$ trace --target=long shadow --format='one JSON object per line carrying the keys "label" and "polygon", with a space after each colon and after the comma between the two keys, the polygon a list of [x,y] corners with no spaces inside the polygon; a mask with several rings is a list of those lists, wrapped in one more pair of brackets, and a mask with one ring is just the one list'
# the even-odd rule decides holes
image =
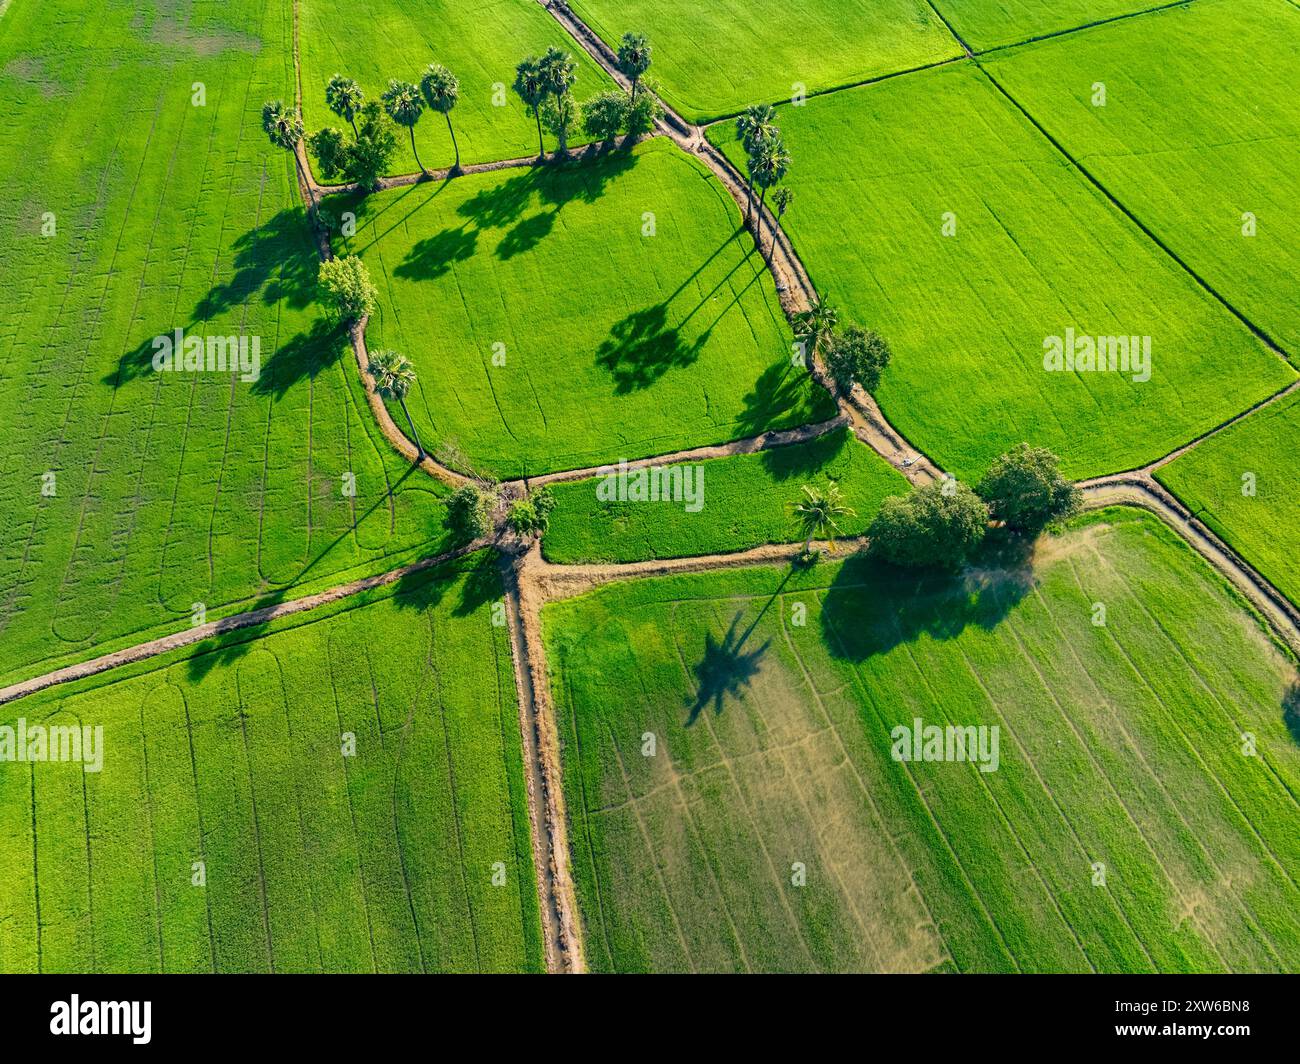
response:
{"label": "long shadow", "polygon": [[777,481],[787,481],[793,479],[806,479],[822,472],[851,446],[851,432],[846,428],[832,431],[799,444],[770,448],[759,453],[761,465]]}
{"label": "long shadow", "polygon": [[[218,620],[216,636],[198,644],[186,664],[190,680],[202,680],[217,664],[228,664],[247,654],[257,637],[267,633],[272,622],[234,629],[226,633],[223,627],[228,621]],[[413,464],[380,496],[326,547],[305,565],[294,578],[283,586],[261,596],[241,612],[247,612],[279,604],[290,598],[290,593],[303,584],[307,575],[341,543],[350,536],[377,510],[391,501],[404,481],[417,471]]]}
{"label": "long shadow", "polygon": [[411,280],[432,280],[447,273],[453,263],[471,258],[477,248],[478,232],[463,225],[457,228],[448,228],[433,236],[419,240],[412,247],[405,258],[393,271],[395,276]]}
{"label": "long shadow", "polygon": [[1296,680],[1290,685],[1282,700],[1283,720],[1294,742],[1300,746],[1300,680]]}
{"label": "long shadow", "polygon": [[761,661],[772,643],[770,638],[754,650],[745,653],[743,647],[752,627],[741,637],[736,633],[742,615],[737,611],[722,642],[718,642],[711,632],[706,634],[703,656],[695,667],[697,694],[685,723],[686,728],[694,725],[701,712],[712,702],[714,716],[721,715],[725,697],[739,698],[760,669]]}
{"label": "long shadow", "polygon": [[691,342],[683,340],[679,326],[668,325],[668,307],[666,303],[659,303],[628,315],[613,326],[610,336],[598,346],[596,361],[614,377],[616,394],[624,394],[650,386],[671,369],[683,367],[694,362],[708,337],[706,332]]}
{"label": "long shadow", "polygon": [[805,405],[808,400],[809,378],[807,371],[801,366],[795,366],[789,360],[783,359],[770,365],[760,375],[754,386],[742,399],[742,410],[737,419],[737,435],[742,437],[756,435],[783,421],[788,421],[791,414]]}
{"label": "long shadow", "polygon": [[[155,336],[172,336],[177,327],[187,335],[238,334],[245,328],[237,319],[239,309],[260,292],[261,303],[271,306],[281,302],[293,309],[304,309],[316,300],[318,261],[302,211],[291,209],[282,211],[234,240],[233,274],[225,281],[212,286],[187,313],[180,313],[170,321],[157,323],[153,330],[135,346],[121,353],[117,366],[103,377],[101,382],[115,389],[152,371]],[[221,315],[229,316],[222,325],[210,324]],[[309,343],[313,334],[307,334],[300,342]]]}
{"label": "long shadow", "polygon": [[307,332],[300,333],[276,349],[262,367],[258,378],[252,385],[253,394],[269,395],[278,400],[299,382],[316,378],[321,372],[337,363],[350,348],[350,341],[343,327],[329,323],[323,318],[318,318]]}
{"label": "long shadow", "polygon": [[1007,617],[1033,586],[1033,574],[1022,549],[996,544],[973,565],[960,573],[902,570],[863,553],[853,555],[840,568],[826,594],[820,620],[831,655],[859,663],[927,635],[940,641],[956,638],[970,625],[990,632]]}

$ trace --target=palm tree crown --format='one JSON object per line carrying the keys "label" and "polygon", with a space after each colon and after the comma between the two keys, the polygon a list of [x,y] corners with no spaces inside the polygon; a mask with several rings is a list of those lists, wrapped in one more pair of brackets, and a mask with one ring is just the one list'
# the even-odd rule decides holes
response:
{"label": "palm tree crown", "polygon": [[420,89],[425,102],[431,110],[445,114],[454,109],[459,97],[459,83],[455,75],[445,67],[437,63],[431,63],[420,80]]}
{"label": "palm tree crown", "polygon": [[371,354],[369,362],[369,370],[375,382],[375,389],[383,398],[404,399],[416,381],[416,374],[414,368],[407,357],[390,349]]}
{"label": "palm tree crown", "polygon": [[639,80],[648,69],[651,63],[651,46],[643,34],[628,32],[623,34],[619,44],[617,55],[619,70],[631,81],[631,97],[635,100]]}
{"label": "palm tree crown", "polygon": [[288,151],[294,151],[298,142],[303,137],[304,127],[301,117],[296,107],[290,108],[280,101],[272,101],[265,104],[262,113],[262,126],[273,144]]}
{"label": "palm tree crown", "polygon": [[364,92],[355,80],[336,73],[327,84],[325,94],[327,105],[332,112],[350,122],[356,134],[355,117],[360,112],[364,97]]}
{"label": "palm tree crown", "polygon": [[569,92],[576,81],[576,64],[569,54],[552,45],[539,62],[544,91],[558,98]]}
{"label": "palm tree crown", "polygon": [[856,516],[856,510],[843,504],[841,491],[837,483],[832,481],[824,492],[806,485],[802,488],[805,498],[794,507],[802,531],[806,537],[804,552],[809,553],[813,538],[826,538],[834,550],[834,536],[840,532],[839,518]]}

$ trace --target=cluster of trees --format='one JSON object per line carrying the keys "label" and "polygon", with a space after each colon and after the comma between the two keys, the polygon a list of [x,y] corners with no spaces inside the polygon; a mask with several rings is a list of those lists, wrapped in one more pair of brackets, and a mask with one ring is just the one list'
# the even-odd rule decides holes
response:
{"label": "cluster of trees", "polygon": [[651,64],[651,47],[643,34],[624,33],[617,51],[619,69],[630,81],[628,94],[613,90],[601,93],[579,106],[574,99],[572,90],[576,81],[576,64],[570,55],[553,46],[544,55],[527,57],[517,65],[513,89],[525,105],[527,113],[536,120],[539,145],[539,159],[546,156],[543,127],[556,138],[556,156],[567,157],[569,139],[578,128],[594,140],[610,144],[621,132],[634,138],[650,132],[659,116],[659,107],[653,95],[643,90],[643,79]]}
{"label": "cluster of trees", "polygon": [[[775,122],[776,112],[770,104],[751,105],[736,118],[736,134],[747,154],[747,198],[745,222],[749,223],[753,214],[755,185],[760,189],[759,204],[759,217],[765,207],[768,191],[778,185],[785,178],[791,164],[791,157]],[[793,200],[793,191],[787,187],[776,188],[773,198],[778,224]],[[770,269],[776,236],[775,227],[765,260]],[[755,238],[757,244],[760,228],[755,226]]]}
{"label": "cluster of trees", "polygon": [[796,339],[802,344],[805,359],[810,371],[817,356],[821,356],[840,394],[848,395],[855,383],[859,384],[869,393],[874,393],[893,354],[886,340],[873,330],[850,324],[840,329],[838,309],[824,300],[819,300],[807,311],[795,315],[792,322]]}
{"label": "cluster of trees", "polygon": [[338,128],[326,127],[308,137],[308,146],[316,157],[322,176],[330,180],[340,175],[366,189],[376,188],[380,178],[387,171],[397,144],[396,127],[407,128],[413,153],[422,173],[428,172],[420,158],[414,128],[426,110],[444,115],[454,155],[453,172],[460,170],[459,150],[451,115],[459,99],[459,81],[450,70],[436,62],[430,64],[417,83],[392,79],[378,100],[366,100],[364,92],[354,79],[336,73],[326,85],[325,100],[330,111],[346,121],[352,132],[351,138]]}
{"label": "cluster of trees", "polygon": [[[470,541],[490,535],[495,526],[494,515],[501,501],[499,487],[495,482],[483,480],[465,484],[454,492],[448,502],[447,523],[461,541]],[[549,527],[549,517],[557,502],[550,488],[543,487],[513,501],[505,518],[508,525],[520,538],[527,539],[543,535]]]}
{"label": "cluster of trees", "polygon": [[1080,491],[1061,474],[1059,459],[1049,450],[1023,443],[999,457],[974,490],[950,478],[933,482],[908,494],[885,499],[868,531],[872,552],[893,564],[911,567],[959,568],[968,562],[984,541],[991,525],[1022,541],[1031,541],[1047,528],[1056,525],[1078,512],[1082,501]]}

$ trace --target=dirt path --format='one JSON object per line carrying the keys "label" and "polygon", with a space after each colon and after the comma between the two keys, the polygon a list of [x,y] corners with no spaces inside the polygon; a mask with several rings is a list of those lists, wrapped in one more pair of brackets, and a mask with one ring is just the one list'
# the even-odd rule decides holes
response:
{"label": "dirt path", "polygon": [[406,577],[492,545],[495,540],[484,538],[448,552],[426,558],[379,575],[356,580],[316,594],[229,616],[28,679],[0,689],[0,705],[54,686],[97,674],[181,648],[230,632],[265,624],[276,619],[311,610],[353,595],[394,583]]}

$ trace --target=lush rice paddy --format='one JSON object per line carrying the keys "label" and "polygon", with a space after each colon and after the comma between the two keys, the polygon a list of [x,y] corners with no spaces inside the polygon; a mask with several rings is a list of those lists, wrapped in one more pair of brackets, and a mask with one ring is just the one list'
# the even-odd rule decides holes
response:
{"label": "lush rice paddy", "polygon": [[77,763],[6,763],[0,774],[0,967],[6,971],[460,971],[541,969],[541,942],[512,666],[505,630],[490,619],[501,589],[493,558],[478,558],[277,626],[275,632],[239,632],[189,658],[173,655],[5,706],[0,724],[102,728],[102,768],[90,773]]}
{"label": "lush rice paddy", "polygon": [[[977,477],[996,455],[1024,439],[1055,450],[1070,476],[1082,477],[1146,465],[1292,381],[1296,373],[1097,191],[975,66],[967,62],[814,99],[801,108],[781,108],[779,121],[796,162],[788,179],[797,196],[785,223],[817,287],[848,317],[885,334],[896,354],[877,396],[884,412],[912,442],[960,477]],[[1135,362],[1128,369],[1047,369],[1051,337],[1063,345],[1086,335],[1093,346],[1121,337],[1149,338],[1149,379]],[[729,125],[711,127],[710,134],[736,158],[740,150]]]}
{"label": "lush rice paddy", "polygon": [[761,257],[739,227],[739,210],[701,165],[661,138],[565,168],[504,171],[382,193],[355,204],[358,231],[340,247],[363,257],[380,286],[381,306],[367,328],[369,346],[400,349],[416,364],[421,384],[407,401],[425,445],[454,445],[470,465],[503,476],[582,468],[737,438],[823,419],[833,411],[831,401],[792,360],[792,337]]}
{"label": "lush rice paddy", "polygon": [[[690,481],[681,473],[682,484],[693,492],[693,497],[644,502],[617,496],[617,482],[595,479],[559,483],[551,487],[557,501],[542,546],[546,559],[557,562],[623,562],[659,557],[675,557],[737,551],[767,543],[792,542],[802,538],[794,511],[806,484],[822,490],[834,482],[842,491],[844,504],[857,512],[840,520],[841,535],[856,535],[865,531],[881,501],[888,495],[907,493],[908,482],[845,429],[838,429],[814,440],[755,453],[725,457],[691,465]],[[603,500],[599,495],[602,483],[613,483]]]}
{"label": "lush rice paddy", "polygon": [[[543,614],[558,710],[577,879],[591,965],[599,970],[939,970],[984,971],[1293,970],[1300,961],[1300,841],[1293,829],[1300,772],[1300,742],[1284,722],[1283,700],[1296,670],[1226,584],[1154,518],[1110,510],[1045,545],[1031,575],[989,569],[955,584],[877,569],[860,557],[807,572],[755,569],[624,583],[546,607]],[[997,770],[982,772],[974,763],[893,760],[893,728],[919,719],[938,726],[999,727]]]}

